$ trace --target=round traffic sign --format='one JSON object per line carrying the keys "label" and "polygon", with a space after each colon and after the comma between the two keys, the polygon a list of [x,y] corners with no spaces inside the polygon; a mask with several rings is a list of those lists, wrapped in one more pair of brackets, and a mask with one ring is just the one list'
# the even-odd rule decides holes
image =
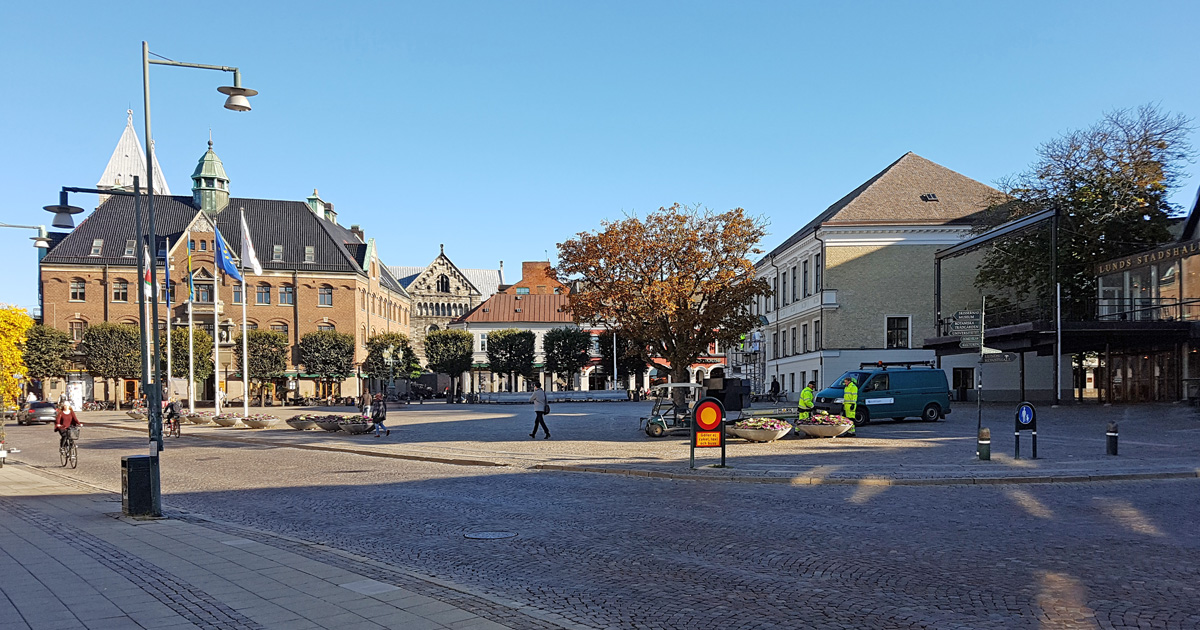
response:
{"label": "round traffic sign", "polygon": [[695,409],[695,421],[698,428],[707,431],[715,430],[720,425],[724,418],[724,411],[720,402],[715,399],[709,398],[698,403]]}
{"label": "round traffic sign", "polygon": [[1033,406],[1028,403],[1023,403],[1018,407],[1017,418],[1022,425],[1027,425],[1034,421],[1035,415]]}

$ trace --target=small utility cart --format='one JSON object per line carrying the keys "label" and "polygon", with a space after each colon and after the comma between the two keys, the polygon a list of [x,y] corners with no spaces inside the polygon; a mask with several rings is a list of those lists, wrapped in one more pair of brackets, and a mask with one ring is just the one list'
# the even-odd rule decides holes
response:
{"label": "small utility cart", "polygon": [[650,397],[655,403],[649,416],[640,419],[639,430],[644,422],[644,431],[651,437],[662,437],[669,433],[691,432],[691,410],[700,399],[704,389],[701,385],[693,383],[668,383],[654,386],[651,390]]}

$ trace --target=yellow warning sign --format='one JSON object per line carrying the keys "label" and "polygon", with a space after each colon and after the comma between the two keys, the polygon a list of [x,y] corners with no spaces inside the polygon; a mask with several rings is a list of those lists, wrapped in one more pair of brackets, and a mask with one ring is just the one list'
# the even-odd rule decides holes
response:
{"label": "yellow warning sign", "polygon": [[695,435],[695,447],[721,447],[721,431],[697,431]]}

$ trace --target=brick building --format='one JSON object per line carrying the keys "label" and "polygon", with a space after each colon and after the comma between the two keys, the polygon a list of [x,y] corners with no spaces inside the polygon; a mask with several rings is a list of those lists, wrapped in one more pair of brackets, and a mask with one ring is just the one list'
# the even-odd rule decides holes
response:
{"label": "brick building", "polygon": [[[246,328],[268,328],[286,334],[293,347],[288,359],[288,376],[274,386],[291,388],[298,395],[358,395],[360,380],[352,377],[341,383],[319,383],[300,369],[295,345],[306,332],[334,330],[355,335],[357,365],[366,358],[365,342],[370,335],[382,332],[410,332],[411,298],[380,259],[374,242],[356,226],[340,226],[332,204],[322,200],[315,190],[304,202],[230,197],[230,181],[211,143],[195,169],[191,196],[155,195],[157,257],[170,260],[170,283],[161,284],[158,327],[162,331],[169,320],[174,334],[187,334],[187,241],[191,241],[194,292],[193,317],[196,326],[217,333],[219,351],[216,362],[217,381],[232,399],[241,395],[240,369],[234,360],[233,345],[240,336],[242,299],[248,300]],[[80,340],[87,327],[102,322],[137,324],[139,307],[136,275],[138,251],[133,197],[111,195],[70,233],[53,235],[52,246],[39,265],[44,324],[69,332],[74,340]],[[215,225],[236,254],[241,247],[241,210],[265,273],[258,277],[247,271],[244,296],[241,284],[223,275],[214,283]],[[118,392],[96,383],[96,399],[127,399],[139,394],[131,381]],[[213,399],[213,378],[197,386],[197,399]],[[107,180],[112,161],[100,186],[123,187],[133,182]],[[70,380],[91,381],[78,370]],[[214,350],[197,348],[197,354]]]}

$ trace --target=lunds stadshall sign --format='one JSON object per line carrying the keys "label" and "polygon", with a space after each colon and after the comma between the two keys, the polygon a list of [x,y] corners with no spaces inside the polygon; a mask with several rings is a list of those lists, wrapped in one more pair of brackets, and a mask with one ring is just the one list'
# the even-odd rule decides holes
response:
{"label": "lunds stadshall sign", "polygon": [[1167,246],[1148,252],[1143,252],[1096,264],[1095,273],[1101,275],[1176,259],[1200,253],[1200,239]]}

